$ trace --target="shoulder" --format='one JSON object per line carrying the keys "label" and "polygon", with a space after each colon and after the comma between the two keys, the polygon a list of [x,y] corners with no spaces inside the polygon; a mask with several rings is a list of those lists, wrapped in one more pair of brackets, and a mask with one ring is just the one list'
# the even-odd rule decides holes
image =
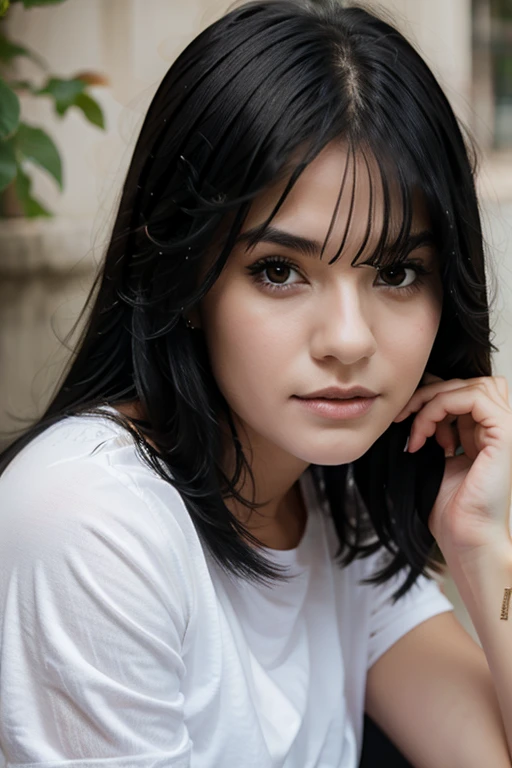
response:
{"label": "shoulder", "polygon": [[[371,667],[380,656],[401,637],[418,625],[438,614],[453,610],[453,605],[442,592],[440,577],[431,573],[429,577],[421,575],[402,597],[395,601],[393,595],[401,587],[409,573],[409,568],[405,567],[382,584],[367,584],[362,587],[366,595],[367,617],[367,626],[369,641],[368,649],[367,668]],[[367,579],[377,574],[389,561],[391,557],[387,550],[381,549],[367,558],[362,568],[363,578]]]}
{"label": "shoulder", "polygon": [[7,568],[9,562],[13,568],[36,559],[52,570],[63,568],[65,558],[85,560],[91,563],[106,558],[113,562],[123,558],[133,568],[165,583],[179,575],[181,597],[185,599],[202,569],[194,566],[204,559],[202,547],[187,510],[179,493],[145,464],[137,453],[131,434],[106,418],[77,416],[64,419],[46,430],[25,447],[0,477],[0,559]]}

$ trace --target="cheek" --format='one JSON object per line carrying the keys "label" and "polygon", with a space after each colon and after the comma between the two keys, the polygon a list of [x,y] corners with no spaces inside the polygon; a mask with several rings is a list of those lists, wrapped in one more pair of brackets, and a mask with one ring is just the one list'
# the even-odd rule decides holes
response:
{"label": "cheek", "polygon": [[386,350],[385,355],[386,359],[392,363],[394,372],[393,378],[396,382],[396,402],[401,404],[402,399],[410,397],[418,386],[428,361],[438,331],[441,312],[440,307],[432,304],[427,306],[407,323],[403,322],[395,324],[392,334],[387,333],[387,338],[381,343]]}
{"label": "cheek", "polygon": [[286,364],[287,356],[291,354],[290,339],[286,339],[283,334],[276,334],[276,324],[267,306],[250,301],[250,297],[241,288],[230,291],[219,290],[208,296],[203,305],[203,324],[212,370],[219,387],[225,398],[236,411],[240,409],[242,402],[249,401],[263,407],[265,400],[264,394],[266,383],[273,386],[280,371]]}

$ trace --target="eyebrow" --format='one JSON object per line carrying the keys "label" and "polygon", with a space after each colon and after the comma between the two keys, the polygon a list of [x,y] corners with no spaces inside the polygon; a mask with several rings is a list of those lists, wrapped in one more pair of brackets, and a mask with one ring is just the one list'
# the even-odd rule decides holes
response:
{"label": "eyebrow", "polygon": [[[261,242],[272,243],[287,248],[295,250],[307,257],[314,258],[318,258],[322,248],[322,244],[318,241],[294,234],[281,229],[270,226],[265,230],[261,232],[261,227],[255,227],[246,231],[239,236],[237,240],[242,241],[252,240],[252,243],[246,247],[245,251]],[[413,250],[423,245],[434,245],[434,236],[431,230],[426,229],[411,235],[408,239],[407,243],[409,250]]]}

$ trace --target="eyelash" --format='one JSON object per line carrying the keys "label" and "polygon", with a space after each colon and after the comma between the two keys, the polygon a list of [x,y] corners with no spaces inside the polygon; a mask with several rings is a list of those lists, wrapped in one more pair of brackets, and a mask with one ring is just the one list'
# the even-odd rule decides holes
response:
{"label": "eyelash", "polygon": [[[271,292],[277,291],[282,292],[293,288],[296,284],[285,285],[268,282],[263,279],[264,273],[268,268],[275,266],[281,266],[288,267],[296,272],[300,274],[300,271],[294,263],[284,257],[265,257],[247,267],[248,272],[255,278],[255,282]],[[386,290],[405,296],[410,295],[419,290],[426,276],[433,272],[425,268],[422,262],[415,260],[407,260],[407,261],[388,266],[378,270],[379,274],[398,268],[411,269],[415,271],[417,278],[411,285],[400,288],[386,285],[378,286]]]}

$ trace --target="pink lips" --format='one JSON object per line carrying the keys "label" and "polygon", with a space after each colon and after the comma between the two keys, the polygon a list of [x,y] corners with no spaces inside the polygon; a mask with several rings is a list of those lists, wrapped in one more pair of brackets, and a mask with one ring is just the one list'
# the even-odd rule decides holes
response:
{"label": "pink lips", "polygon": [[370,397],[354,397],[350,399],[339,399],[315,397],[311,398],[295,397],[296,400],[309,410],[318,415],[327,418],[340,420],[360,417],[368,412],[371,408],[378,395]]}
{"label": "pink lips", "polygon": [[337,386],[333,386],[298,396],[302,398],[309,399],[325,398],[339,400],[352,399],[357,397],[370,398],[377,396],[378,393],[372,391],[364,387],[357,385],[352,385],[354,386],[343,388]]}

